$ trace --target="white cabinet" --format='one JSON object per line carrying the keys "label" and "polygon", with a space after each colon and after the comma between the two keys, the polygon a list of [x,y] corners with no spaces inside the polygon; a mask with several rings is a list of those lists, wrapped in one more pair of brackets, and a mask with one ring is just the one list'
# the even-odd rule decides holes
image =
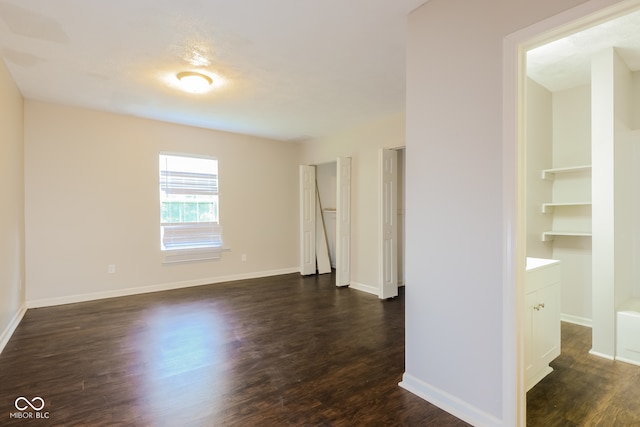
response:
{"label": "white cabinet", "polygon": [[569,167],[542,170],[542,179],[552,182],[552,202],[542,204],[542,214],[553,214],[553,223],[552,230],[543,232],[542,241],[548,241],[553,240],[554,236],[579,236],[586,237],[591,236],[591,165]]}
{"label": "white cabinet", "polygon": [[525,300],[526,308],[524,341],[525,339],[525,385],[527,391],[553,370],[549,365],[551,361],[560,355],[561,348],[560,321],[560,262],[556,260],[550,260],[534,258],[527,258],[527,266],[525,288]]}

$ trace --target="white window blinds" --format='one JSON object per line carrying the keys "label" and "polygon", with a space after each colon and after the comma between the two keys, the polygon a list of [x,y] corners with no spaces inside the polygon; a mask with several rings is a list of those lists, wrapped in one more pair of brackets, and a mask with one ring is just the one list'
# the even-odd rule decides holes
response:
{"label": "white window blinds", "polygon": [[218,215],[218,163],[216,159],[206,157],[160,154],[159,176],[161,221],[161,248],[165,255],[165,262],[212,259],[219,258],[222,246],[222,238]]}

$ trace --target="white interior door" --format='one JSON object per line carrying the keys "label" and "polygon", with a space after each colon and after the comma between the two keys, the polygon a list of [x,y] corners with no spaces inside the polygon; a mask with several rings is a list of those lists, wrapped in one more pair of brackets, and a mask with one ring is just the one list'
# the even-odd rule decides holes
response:
{"label": "white interior door", "polygon": [[379,214],[380,222],[379,263],[379,298],[384,299],[398,296],[397,261],[397,174],[397,154],[395,150],[381,149],[379,155],[379,181]]}
{"label": "white interior door", "polygon": [[316,236],[316,181],[315,166],[300,165],[300,274],[305,275],[316,274],[316,244],[315,240]]}
{"label": "white interior door", "polygon": [[351,158],[347,157],[340,157],[337,159],[336,194],[336,241],[335,245],[336,259],[336,286],[346,286],[350,284],[350,268],[351,224]]}

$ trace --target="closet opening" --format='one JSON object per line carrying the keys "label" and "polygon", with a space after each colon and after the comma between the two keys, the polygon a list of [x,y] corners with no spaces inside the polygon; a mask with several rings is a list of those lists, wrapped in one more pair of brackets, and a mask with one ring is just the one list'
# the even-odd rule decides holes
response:
{"label": "closet opening", "polygon": [[346,286],[350,285],[351,217],[351,159],[347,157],[340,157],[334,162],[315,165],[300,165],[300,274],[305,275],[330,273],[335,270],[336,286]]}

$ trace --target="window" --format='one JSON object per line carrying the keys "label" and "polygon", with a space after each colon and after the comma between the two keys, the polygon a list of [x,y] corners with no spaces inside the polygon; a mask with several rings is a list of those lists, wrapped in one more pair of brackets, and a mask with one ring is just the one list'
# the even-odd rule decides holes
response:
{"label": "window", "polygon": [[173,262],[212,259],[220,258],[222,239],[219,221],[218,188],[218,161],[210,157],[160,154],[159,159],[160,218],[161,248],[165,256],[165,262]]}

